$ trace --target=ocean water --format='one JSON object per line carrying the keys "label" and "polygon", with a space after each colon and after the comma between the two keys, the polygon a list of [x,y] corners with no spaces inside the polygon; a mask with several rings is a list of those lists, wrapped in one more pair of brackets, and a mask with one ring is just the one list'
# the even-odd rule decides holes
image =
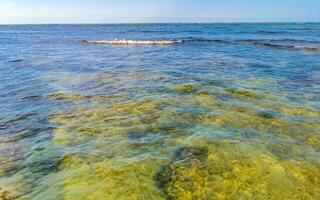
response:
{"label": "ocean water", "polygon": [[65,200],[119,200],[124,199],[135,200],[256,199],[320,199],[320,23],[282,23],[278,24],[148,24],[90,25],[32,25],[0,26],[0,199]]}

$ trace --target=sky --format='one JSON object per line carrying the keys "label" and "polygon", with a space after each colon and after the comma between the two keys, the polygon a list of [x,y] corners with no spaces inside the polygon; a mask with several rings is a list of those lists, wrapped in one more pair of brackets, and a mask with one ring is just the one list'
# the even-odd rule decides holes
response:
{"label": "sky", "polygon": [[315,21],[320,22],[320,0],[0,0],[0,24],[33,24],[62,23],[141,23],[164,22],[289,22],[293,21],[298,22]]}

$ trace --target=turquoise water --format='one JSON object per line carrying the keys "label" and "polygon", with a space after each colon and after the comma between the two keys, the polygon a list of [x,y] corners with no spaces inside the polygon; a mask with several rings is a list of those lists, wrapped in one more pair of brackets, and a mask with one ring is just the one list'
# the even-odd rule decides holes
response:
{"label": "turquoise water", "polygon": [[130,199],[175,199],[320,199],[320,23],[290,24],[143,24],[101,25],[46,25],[0,26],[0,199],[70,200],[93,199],[97,200]]}

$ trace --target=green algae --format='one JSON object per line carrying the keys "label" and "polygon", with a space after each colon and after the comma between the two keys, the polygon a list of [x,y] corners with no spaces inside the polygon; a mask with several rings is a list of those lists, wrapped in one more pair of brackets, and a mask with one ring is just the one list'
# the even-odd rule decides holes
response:
{"label": "green algae", "polygon": [[204,147],[185,147],[179,150],[180,152],[178,156],[178,159],[169,165],[163,167],[157,175],[156,179],[159,183],[160,187],[164,191],[168,198],[173,200],[186,199],[207,199],[206,194],[206,181],[207,175],[204,169],[205,167],[208,154],[208,149]]}
{"label": "green algae", "polygon": [[127,164],[122,161],[115,161],[110,159],[106,159],[102,161],[94,161],[82,158],[78,156],[69,156],[64,159],[60,169],[66,171],[69,175],[67,179],[63,182],[64,197],[62,199],[69,200],[93,199],[97,200],[108,199],[112,200],[121,199],[162,199],[161,191],[156,187],[154,187],[152,176],[158,170],[159,166],[152,159],[140,160]]}
{"label": "green algae", "polygon": [[[127,96],[95,97],[66,95],[52,100],[75,103],[75,109],[67,112],[55,113],[50,120],[56,127],[52,140],[57,147],[72,150],[86,146],[87,149],[95,149],[84,157],[81,152],[63,158],[58,171],[63,178],[58,180],[62,199],[153,199],[157,200],[172,199],[291,199],[319,199],[319,163],[317,159],[317,151],[319,151],[319,124],[315,121],[319,116],[317,110],[298,106],[290,102],[284,104],[281,98],[274,98],[275,94],[263,94],[250,92],[243,90],[216,89],[216,86],[207,86],[204,91],[192,85],[181,85],[175,88],[170,87],[169,94],[160,97],[132,99]],[[84,106],[76,102],[88,99],[89,105]],[[304,121],[292,117],[305,117]]]}
{"label": "green algae", "polygon": [[[302,161],[297,163],[278,160],[285,155],[295,157],[302,151],[303,146],[291,147],[299,150],[295,153],[292,149],[280,150],[283,145],[267,147],[280,158],[262,152],[250,155],[250,151],[239,155],[232,153],[236,149],[230,148],[231,144],[227,143],[226,147],[218,145],[213,151],[211,146],[210,152],[197,154],[196,146],[184,151],[169,164],[161,160],[143,161],[139,164],[134,162],[122,168],[118,164],[114,164],[119,169],[114,169],[113,165],[114,160],[91,161],[85,160],[77,165],[71,164],[71,168],[75,167],[75,175],[70,175],[70,181],[64,182],[64,199],[165,199],[290,199],[315,199],[319,195],[317,177],[312,178],[309,174],[318,174],[319,167],[308,161]],[[64,124],[71,127],[65,134],[72,132],[81,134],[75,138],[73,133],[70,141],[76,139],[77,143],[82,143],[81,137],[117,137],[109,143],[101,143],[101,145],[111,145],[107,149],[115,155],[131,155],[138,147],[131,144],[132,139],[143,138],[147,135],[164,134],[175,135],[179,138],[190,135],[175,126],[179,124],[183,127],[195,120],[191,114],[183,113],[178,114],[167,112],[162,112],[161,102],[155,101],[144,101],[131,104],[117,105],[109,109],[91,112],[77,111],[72,118],[79,124],[95,123],[93,127],[82,127],[75,131],[73,126],[69,123]],[[280,134],[287,134],[292,137],[291,133],[286,133],[286,129],[296,127],[303,130],[307,130],[303,124],[295,126],[284,119],[272,117],[259,116],[256,111],[240,107],[232,107],[224,106],[224,112],[223,116],[206,114],[199,116],[197,123],[216,126],[233,127],[244,129],[252,128],[263,131],[274,130]],[[206,105],[213,104],[215,98],[201,94],[197,100],[200,105]],[[140,170],[141,165],[153,166],[146,178]],[[159,151],[154,143],[150,143],[148,151]],[[163,143],[157,143],[164,147],[175,147],[174,143]],[[115,118],[111,115],[130,115],[132,118]],[[61,169],[69,171],[69,166],[63,164]],[[314,144],[315,139],[308,139]],[[111,128],[103,129],[111,124]],[[303,174],[298,172],[305,170]],[[155,181],[150,177],[156,177]],[[60,131],[64,130],[63,125]],[[311,124],[311,128],[316,126]],[[287,185],[283,189],[282,185]]]}
{"label": "green algae", "polygon": [[296,106],[291,104],[277,103],[269,103],[263,105],[268,108],[272,108],[286,115],[297,116],[313,118],[319,118],[320,116],[320,112],[314,109],[312,109],[300,106]]}
{"label": "green algae", "polygon": [[302,158],[296,161],[288,160],[282,160],[263,150],[265,148],[259,144],[255,144],[255,147],[251,146],[245,146],[239,142],[235,143],[224,142],[217,144],[212,144],[208,146],[209,152],[205,170],[206,178],[206,193],[210,197],[202,199],[293,199],[316,199],[320,196],[319,189],[319,163],[305,160]]}
{"label": "green algae", "polygon": [[[282,112],[275,107],[268,107],[268,109],[261,109],[261,108],[266,108],[262,101],[260,108],[260,103],[258,107],[251,106],[250,108],[243,106],[236,106],[228,104],[221,104],[220,106],[212,107],[215,112],[212,114],[199,115],[197,118],[197,123],[214,127],[218,128],[229,127],[246,130],[253,130],[260,131],[266,133],[271,133],[277,136],[284,137],[292,137],[299,140],[303,141],[305,143],[308,137],[312,136],[313,134],[317,135],[317,131],[320,127],[316,121],[304,122],[306,121],[294,121],[286,116],[285,117],[286,113]],[[315,117],[314,115],[307,115],[311,119]]]}
{"label": "green algae", "polygon": [[320,149],[320,135],[312,135],[307,138],[307,143],[314,147],[318,152]]}
{"label": "green algae", "polygon": [[[164,132],[164,130],[169,128],[172,133],[179,132],[176,128],[176,124],[183,126],[188,126],[192,120],[192,116],[188,113],[166,112],[161,109],[165,107],[162,101],[154,100],[142,100],[137,102],[116,104],[108,108],[96,110],[94,109],[89,110],[87,109],[82,109],[76,110],[67,115],[53,119],[52,122],[57,124],[61,127],[55,130],[55,141],[62,143],[80,143],[88,140],[93,136],[97,135],[101,136],[103,135],[107,136],[116,135],[128,135],[139,132],[147,133],[158,132]],[[175,124],[173,128],[171,124]]]}
{"label": "green algae", "polygon": [[287,172],[285,168],[274,158],[270,156],[262,154],[261,155],[241,156],[234,156],[232,153],[222,152],[221,157],[215,158],[209,163],[211,163],[209,171],[213,172],[213,177],[209,176],[211,184],[214,187],[213,190],[217,198],[222,199],[249,199],[253,198],[258,199],[300,199],[294,196],[304,195],[295,189],[299,189],[299,180],[295,183],[291,173]]}
{"label": "green algae", "polygon": [[243,147],[229,143],[221,143],[223,144],[209,145],[210,149],[209,153],[197,159],[198,155],[188,154],[191,157],[185,156],[180,156],[172,163],[162,168],[157,176],[156,180],[160,182],[160,186],[165,192],[169,199],[266,199],[316,199],[320,196],[319,189],[319,164],[307,161],[293,162],[289,160],[282,161],[278,159],[270,154],[255,150],[245,149]]}

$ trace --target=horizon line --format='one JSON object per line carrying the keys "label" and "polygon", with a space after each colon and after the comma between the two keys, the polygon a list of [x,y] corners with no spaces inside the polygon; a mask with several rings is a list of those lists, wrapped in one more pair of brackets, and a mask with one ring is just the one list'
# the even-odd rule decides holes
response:
{"label": "horizon line", "polygon": [[108,25],[127,24],[278,24],[295,23],[297,24],[302,23],[300,24],[307,23],[320,23],[320,21],[260,21],[254,22],[238,21],[226,21],[224,22],[82,22],[76,23],[78,22],[72,23],[50,23],[52,22],[46,23],[0,23],[0,26],[4,26],[9,25],[7,26],[14,25]]}

